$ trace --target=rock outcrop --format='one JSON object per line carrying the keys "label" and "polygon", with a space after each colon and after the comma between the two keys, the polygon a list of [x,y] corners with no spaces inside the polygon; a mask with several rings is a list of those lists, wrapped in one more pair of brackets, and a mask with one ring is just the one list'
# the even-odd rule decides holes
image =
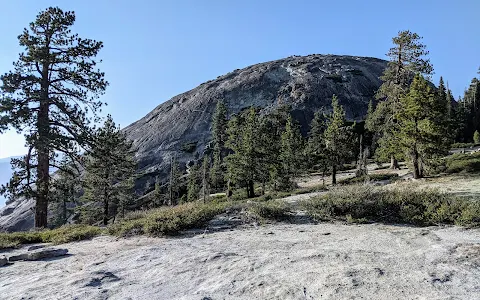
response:
{"label": "rock outcrop", "polygon": [[17,200],[9,202],[5,207],[0,208],[0,231],[24,231],[33,228],[34,222],[34,209],[35,203],[33,199],[26,200],[23,198]]}
{"label": "rock outcrop", "polygon": [[45,248],[41,249],[35,249],[35,250],[24,253],[18,255],[10,256],[8,260],[11,262],[24,260],[22,261],[34,261],[64,256],[68,254],[68,249]]}
{"label": "rock outcrop", "polygon": [[140,168],[146,175],[140,185],[153,181],[156,176],[165,178],[173,154],[181,164],[201,156],[211,137],[210,131],[212,115],[218,100],[224,101],[231,115],[251,106],[261,107],[267,113],[282,104],[292,105],[294,117],[302,124],[302,131],[306,133],[314,112],[320,109],[330,110],[331,96],[335,93],[344,107],[348,118],[352,120],[360,120],[365,116],[369,102],[382,82],[379,78],[388,63],[382,59],[351,56],[319,55],[295,56],[283,59],[259,64],[231,72],[214,80],[209,81],[188,92],[179,95],[161,104],[143,118],[123,129],[128,138],[134,141]]}
{"label": "rock outcrop", "polygon": [[1,256],[3,257],[0,257],[0,267],[4,266],[8,264],[8,260],[5,256]]}
{"label": "rock outcrop", "polygon": [[[348,118],[352,120],[360,120],[365,116],[369,102],[381,84],[380,77],[387,64],[385,60],[365,57],[326,55],[311,55],[307,56],[294,56],[274,61],[262,63],[234,71],[204,83],[189,91],[174,97],[158,106],[144,117],[125,128],[124,131],[129,139],[133,140],[142,177],[137,180],[137,192],[144,193],[147,186],[153,187],[156,178],[166,179],[171,157],[175,156],[180,165],[201,157],[211,138],[211,120],[217,101],[222,100],[226,105],[230,114],[235,114],[248,107],[253,106],[262,108],[264,113],[271,111],[280,105],[287,104],[292,106],[294,116],[301,123],[303,133],[306,133],[314,112],[320,109],[329,110],[332,95],[336,94],[344,107]],[[23,201],[17,200],[0,209],[0,230],[13,231],[27,230],[33,227],[33,201]]]}

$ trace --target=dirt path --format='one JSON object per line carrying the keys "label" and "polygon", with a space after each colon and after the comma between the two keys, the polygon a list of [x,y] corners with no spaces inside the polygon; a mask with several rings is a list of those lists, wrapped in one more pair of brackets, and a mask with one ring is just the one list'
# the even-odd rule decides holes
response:
{"label": "dirt path", "polygon": [[138,237],[127,239],[117,239],[110,237],[100,237],[93,240],[62,245],[70,250],[71,256],[56,260],[35,262],[19,262],[0,269],[0,299],[244,299],[475,299],[480,294],[480,231],[455,228],[418,228],[378,225],[344,225],[340,224],[294,225],[279,224],[232,231],[219,232],[187,238],[161,239]]}

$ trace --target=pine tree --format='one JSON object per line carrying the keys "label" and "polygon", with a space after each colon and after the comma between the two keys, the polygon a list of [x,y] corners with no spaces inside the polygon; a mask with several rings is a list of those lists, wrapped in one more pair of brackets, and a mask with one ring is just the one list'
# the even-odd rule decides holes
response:
{"label": "pine tree", "polygon": [[466,135],[469,139],[473,136],[473,132],[480,129],[480,103],[479,105],[480,97],[480,81],[476,78],[472,78],[469,88],[465,92],[463,98],[463,102],[466,115],[467,119],[465,136]]}
{"label": "pine tree", "polygon": [[170,168],[169,183],[169,188],[168,205],[170,206],[178,204],[177,199],[179,198],[180,180],[180,176],[181,176],[178,163],[174,157],[172,157],[171,160]]}
{"label": "pine tree", "polygon": [[223,188],[225,183],[224,181],[225,167],[224,163],[225,151],[225,144],[227,140],[227,133],[226,131],[228,122],[227,115],[227,109],[223,101],[218,101],[216,107],[212,122],[213,150],[213,164],[210,173],[212,186],[216,188]]}
{"label": "pine tree", "polygon": [[162,188],[158,178],[157,178],[155,182],[153,196],[153,205],[156,206],[160,206],[164,201],[165,196],[163,192],[162,193]]}
{"label": "pine tree", "polygon": [[198,200],[200,192],[199,183],[198,185],[199,175],[199,169],[197,163],[194,164],[194,165],[190,167],[188,176],[187,193],[187,201],[190,202]]}
{"label": "pine tree", "polygon": [[242,131],[242,160],[244,179],[246,183],[247,193],[247,197],[250,198],[255,197],[254,186],[254,182],[256,178],[257,171],[259,166],[258,166],[256,158],[258,158],[257,151],[258,150],[257,145],[257,117],[255,109],[252,107],[249,111],[245,121],[245,124]]}
{"label": "pine tree", "polygon": [[[434,121],[439,131],[438,140],[435,144],[436,148],[441,147],[442,149],[449,148],[455,138],[455,134],[452,129],[452,120],[450,115],[451,107],[451,100],[449,95],[450,91],[447,91],[442,77],[440,76],[439,85],[436,91],[435,99],[435,103],[433,103],[433,111],[432,111],[435,115]],[[433,153],[436,153],[438,149],[433,149]]]}
{"label": "pine tree", "polygon": [[352,137],[352,132],[351,127],[347,126],[346,121],[346,116],[343,107],[339,104],[337,96],[333,94],[332,101],[332,108],[333,110],[328,119],[327,127],[324,133],[325,148],[326,156],[332,171],[332,184],[336,185],[336,178],[337,168],[343,164],[346,160],[352,156],[352,147],[351,143]]}
{"label": "pine tree", "polygon": [[[266,184],[268,183],[272,184],[274,190],[289,188],[290,184],[288,176],[286,176],[283,162],[279,153],[279,148],[282,152],[282,135],[284,135],[287,121],[291,116],[291,107],[286,105],[281,105],[275,110],[268,114],[261,117],[259,121],[260,125],[257,134],[258,140],[258,144],[256,148],[258,160],[255,164],[258,166],[257,175],[257,180],[261,182],[262,186],[262,194],[265,194]],[[297,149],[299,155],[301,149]]]}
{"label": "pine tree", "polygon": [[284,184],[288,187],[292,186],[291,185],[291,179],[296,176],[300,173],[302,169],[303,159],[303,155],[302,151],[303,147],[303,139],[301,135],[299,126],[296,124],[294,124],[293,118],[289,116],[286,123],[285,128],[281,136],[281,146],[279,156],[282,166],[282,176],[284,180]]}
{"label": "pine tree", "polygon": [[259,146],[260,136],[258,131],[259,127],[257,113],[253,107],[246,112],[246,116],[236,116],[229,122],[228,131],[229,138],[227,144],[233,152],[227,158],[227,163],[228,177],[231,182],[239,184],[247,189],[247,197],[251,198],[255,196],[254,191],[254,183],[258,176],[260,165],[258,162],[259,156]]}
{"label": "pine tree", "polygon": [[428,76],[433,72],[433,68],[429,60],[425,58],[428,53],[425,45],[420,42],[421,38],[418,34],[408,31],[400,31],[397,36],[392,39],[394,45],[387,54],[390,60],[382,78],[383,83],[377,92],[376,98],[379,102],[372,116],[372,121],[368,123],[375,126],[368,126],[368,130],[378,132],[381,137],[378,142],[378,147],[376,151],[376,155],[382,158],[390,157],[391,163],[391,168],[398,168],[397,158],[399,154],[400,146],[397,139],[395,138],[399,130],[398,122],[395,117],[400,108],[400,100],[408,91],[409,85],[416,73],[420,73]]}
{"label": "pine tree", "polygon": [[[94,146],[88,154],[85,175],[84,185],[85,193],[83,197],[85,204],[84,211],[102,216],[103,224],[106,225],[110,219],[116,215],[119,202],[122,198],[127,198],[131,197],[131,181],[136,169],[136,165],[132,148],[132,142],[127,140],[125,136],[115,124],[109,114],[106,120],[103,127],[99,128],[95,134],[95,141]],[[96,209],[98,204],[102,209],[102,213],[100,215]],[[94,216],[93,220],[98,217]]]}
{"label": "pine tree", "polygon": [[[72,34],[70,29],[75,21],[75,13],[51,7],[38,14],[35,21],[18,36],[20,46],[26,48],[14,65],[14,70],[1,76],[0,119],[0,133],[11,127],[20,132],[25,132],[26,144],[29,152],[23,159],[11,161],[17,170],[8,186],[2,187],[2,192],[7,192],[15,196],[22,195],[35,198],[35,227],[47,227],[47,211],[51,186],[49,168],[58,166],[58,153],[75,158],[80,146],[84,146],[89,142],[90,132],[88,124],[92,120],[88,117],[96,114],[103,103],[96,100],[105,90],[108,84],[104,78],[104,74],[96,69],[98,61],[94,59],[104,45],[100,42],[81,38],[76,34]],[[35,183],[35,190],[31,187]]]}
{"label": "pine tree", "polygon": [[210,192],[209,191],[209,160],[208,156],[205,156],[203,160],[202,169],[202,197],[203,203],[206,203],[208,200]]}
{"label": "pine tree", "polygon": [[52,205],[53,217],[53,222],[50,222],[53,227],[61,226],[67,223],[67,221],[71,214],[69,206],[73,206],[77,199],[80,188],[81,190],[80,171],[79,166],[68,158],[63,156],[59,168],[55,173],[52,180],[51,197],[50,207]]}
{"label": "pine tree", "polygon": [[312,165],[317,165],[322,173],[322,179],[324,179],[325,174],[329,165],[327,155],[325,142],[324,135],[327,125],[326,121],[328,117],[318,111],[315,114],[310,126],[310,130],[309,135],[307,149],[308,147],[308,154],[310,161]]}
{"label": "pine tree", "polygon": [[441,76],[439,81],[439,85],[437,91],[437,96],[438,102],[441,107],[439,107],[443,112],[445,116],[448,116],[448,112],[450,104],[449,102],[448,104],[448,95],[444,82],[443,77]]}
{"label": "pine tree", "polygon": [[473,140],[475,144],[479,144],[480,142],[480,134],[478,130],[477,129],[474,133],[473,138]]}
{"label": "pine tree", "polygon": [[114,210],[113,220],[115,220],[116,215],[118,212],[123,219],[127,210],[136,205],[135,200],[136,195],[134,191],[135,185],[135,180],[134,176],[130,176],[117,184],[118,194],[116,201],[113,201]]}
{"label": "pine tree", "polygon": [[413,81],[408,94],[401,99],[401,109],[397,114],[400,126],[398,137],[402,148],[410,158],[413,168],[414,178],[420,178],[424,176],[422,164],[427,160],[438,155],[445,155],[448,151],[449,147],[445,140],[445,129],[446,125],[442,118],[445,109],[438,104],[437,97],[427,81],[418,73]]}

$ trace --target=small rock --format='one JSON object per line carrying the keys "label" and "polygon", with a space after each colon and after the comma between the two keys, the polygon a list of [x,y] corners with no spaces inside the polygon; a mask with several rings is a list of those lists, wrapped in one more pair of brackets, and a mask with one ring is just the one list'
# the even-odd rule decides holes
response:
{"label": "small rock", "polygon": [[3,256],[4,257],[0,257],[0,267],[1,267],[7,264],[8,262],[7,258]]}
{"label": "small rock", "polygon": [[43,259],[64,256],[68,253],[68,249],[56,249],[50,248],[48,249],[34,250],[34,251],[14,256],[9,257],[9,261],[20,261],[18,260],[31,261],[41,260]]}
{"label": "small rock", "polygon": [[323,233],[323,235],[330,235],[332,233],[329,232],[325,232],[327,233]]}
{"label": "small rock", "polygon": [[26,250],[29,251],[33,251],[38,249],[45,248],[45,245],[33,245],[35,246],[31,246]]}

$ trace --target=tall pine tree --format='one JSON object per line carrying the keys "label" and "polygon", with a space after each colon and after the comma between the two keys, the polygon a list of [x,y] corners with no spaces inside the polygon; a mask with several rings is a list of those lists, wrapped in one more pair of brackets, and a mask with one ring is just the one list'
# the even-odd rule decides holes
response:
{"label": "tall pine tree", "polygon": [[444,106],[439,104],[435,93],[429,85],[428,81],[419,74],[417,74],[413,81],[408,94],[401,99],[401,107],[396,116],[399,121],[399,131],[397,137],[402,148],[408,156],[413,167],[413,172],[414,178],[420,178],[424,176],[423,171],[423,165],[429,159],[439,155],[445,155],[448,151],[448,143],[446,142],[445,129],[447,126],[442,117],[445,110]]}
{"label": "tall pine tree", "polygon": [[20,132],[25,132],[26,144],[29,152],[23,159],[12,161],[13,165],[17,170],[9,184],[1,190],[14,195],[22,195],[35,198],[35,227],[47,227],[47,211],[51,186],[49,170],[51,166],[58,166],[58,154],[62,153],[75,159],[79,146],[83,146],[88,142],[89,132],[89,112],[94,114],[102,107],[102,102],[96,100],[105,90],[108,84],[104,78],[104,74],[97,69],[98,61],[94,59],[103,46],[102,42],[81,38],[70,30],[75,21],[75,13],[51,7],[38,14],[35,21],[18,36],[20,46],[25,49],[14,64],[14,70],[1,76],[0,119],[0,133],[11,127]]}
{"label": "tall pine tree", "polygon": [[326,156],[332,172],[332,184],[336,185],[336,174],[339,166],[341,166],[348,159],[352,157],[352,142],[353,136],[351,127],[347,125],[345,112],[343,108],[339,103],[337,96],[333,94],[332,101],[332,108],[333,110],[328,119],[326,128],[324,134],[325,148]]}
{"label": "tall pine tree", "polygon": [[300,130],[299,126],[295,124],[293,118],[289,116],[286,123],[285,128],[281,136],[281,146],[279,156],[282,166],[282,176],[284,180],[284,184],[287,188],[291,186],[291,179],[296,176],[302,171],[304,162],[304,154],[302,151],[304,147],[303,144],[303,139]]}
{"label": "tall pine tree", "polygon": [[405,31],[400,31],[397,36],[392,39],[394,45],[387,54],[390,60],[382,78],[383,83],[377,93],[376,97],[379,102],[368,124],[368,130],[374,132],[378,132],[381,136],[379,140],[376,155],[382,158],[390,158],[391,164],[391,168],[398,168],[397,157],[400,151],[400,146],[396,137],[399,127],[396,116],[400,108],[400,101],[405,95],[415,74],[420,73],[428,76],[433,72],[433,68],[429,61],[426,57],[428,53],[425,45],[421,43],[421,37],[417,34],[407,30]]}
{"label": "tall pine tree", "polygon": [[308,139],[308,143],[307,147],[309,160],[311,165],[317,166],[322,173],[322,180],[323,180],[329,165],[325,142],[324,133],[327,127],[327,118],[324,114],[319,111],[318,110],[315,114],[310,126],[310,130]]}
{"label": "tall pine tree", "polygon": [[210,171],[211,181],[213,187],[219,189],[224,187],[225,169],[224,161],[225,153],[225,144],[227,139],[227,135],[226,131],[228,122],[227,115],[227,109],[223,101],[219,100],[217,103],[212,122],[213,151],[213,163],[212,167]]}

